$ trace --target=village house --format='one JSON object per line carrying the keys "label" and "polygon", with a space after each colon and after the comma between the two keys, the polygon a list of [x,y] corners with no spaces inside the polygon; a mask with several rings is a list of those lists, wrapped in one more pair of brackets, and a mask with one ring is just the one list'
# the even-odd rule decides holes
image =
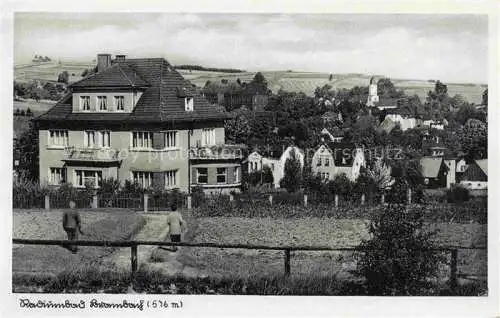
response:
{"label": "village house", "polygon": [[422,149],[424,153],[424,156],[439,157],[440,157],[444,156],[447,150],[446,146],[444,144],[439,136],[437,136],[433,135],[428,132],[426,132],[422,138]]}
{"label": "village house", "polygon": [[420,164],[422,171],[422,176],[424,179],[424,183],[426,187],[431,188],[450,188],[452,184],[456,184],[456,163],[455,159],[448,158],[446,159],[441,156],[439,157],[424,157],[420,159]]}
{"label": "village house", "polygon": [[392,113],[386,115],[385,119],[389,119],[395,123],[398,124],[401,130],[404,131],[415,128],[419,123],[418,124],[418,119],[415,118],[408,115],[404,115],[397,113]]}
{"label": "village house", "polygon": [[480,160],[475,160],[471,164],[467,165],[463,173],[460,178],[460,185],[470,190],[486,190],[488,187],[488,159],[482,159]]}
{"label": "village house", "polygon": [[188,191],[189,187],[202,186],[206,192],[239,190],[241,183],[242,146],[225,144],[224,122],[227,117],[197,93],[190,82],[186,80],[163,58],[150,58],[130,59],[118,54],[113,61],[110,54],[99,54],[97,58],[97,72],[69,86],[69,93],[47,112],[36,119],[39,125],[39,160],[40,182],[56,186],[66,182],[76,187],[92,186],[98,188],[104,179],[113,178],[124,184],[126,180],[136,183],[145,188],[153,186]]}
{"label": "village house", "polygon": [[304,152],[296,146],[289,146],[285,148],[283,146],[281,150],[278,148],[265,151],[265,154],[262,154],[258,151],[254,151],[249,155],[247,159],[248,171],[250,173],[264,170],[264,166],[268,166],[270,169],[273,175],[274,184],[272,185],[276,188],[279,188],[281,179],[283,179],[284,175],[284,170],[286,161],[291,157],[292,151],[294,151],[297,159],[299,160],[302,168],[304,167],[304,163],[305,157]]}
{"label": "village house", "polygon": [[324,141],[314,154],[311,163],[311,169],[313,174],[321,176],[325,180],[332,180],[337,176],[344,174],[346,175],[348,179],[354,182],[359,176],[361,167],[365,165],[365,159],[363,150],[360,148],[355,148],[351,145],[328,141]]}

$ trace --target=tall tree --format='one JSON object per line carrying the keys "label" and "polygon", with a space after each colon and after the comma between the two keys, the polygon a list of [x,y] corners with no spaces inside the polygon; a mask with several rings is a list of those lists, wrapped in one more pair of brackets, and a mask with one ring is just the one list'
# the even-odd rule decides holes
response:
{"label": "tall tree", "polygon": [[58,82],[67,84],[69,81],[69,73],[67,71],[63,71],[63,72],[59,74],[57,81]]}
{"label": "tall tree", "polygon": [[457,136],[460,142],[462,150],[466,155],[467,159],[482,159],[487,158],[488,152],[488,145],[487,140],[488,136],[487,131],[487,125],[484,123],[476,119],[469,119],[461,129],[457,132]]}
{"label": "tall tree", "polygon": [[280,180],[280,187],[284,188],[290,193],[296,192],[301,187],[302,183],[302,169],[300,161],[297,156],[294,148],[290,153],[290,157],[286,160],[284,168],[284,176],[282,180]]}
{"label": "tall tree", "polygon": [[20,154],[20,160],[19,169],[22,175],[28,179],[32,181],[38,181],[39,177],[39,136],[38,129],[35,123],[31,122],[28,130],[24,131],[21,135],[15,142],[14,147]]}

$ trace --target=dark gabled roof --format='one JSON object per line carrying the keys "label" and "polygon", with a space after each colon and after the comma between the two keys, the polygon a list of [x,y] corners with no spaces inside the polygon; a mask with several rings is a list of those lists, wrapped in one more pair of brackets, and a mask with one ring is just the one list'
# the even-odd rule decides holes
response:
{"label": "dark gabled roof", "polygon": [[487,176],[487,160],[476,160],[474,163],[469,165],[464,173],[463,172],[462,180],[467,181],[487,181],[488,177]]}
{"label": "dark gabled roof", "polygon": [[[221,120],[229,118],[228,114],[218,112],[216,107],[203,98],[196,90],[190,82],[186,80],[163,58],[150,58],[148,59],[128,59],[121,61],[116,61],[114,65],[107,69],[72,85],[80,90],[97,88],[106,85],[110,87],[116,87],[121,85],[130,87],[134,86],[140,86],[143,92],[134,109],[131,113],[104,112],[72,113],[72,94],[70,93],[63,97],[57,104],[44,114],[38,117],[37,120],[46,121],[54,120],[97,121],[152,122],[186,121]],[[186,112],[184,108],[184,96],[192,96],[194,100],[194,111]]]}
{"label": "dark gabled roof", "polygon": [[121,63],[115,63],[114,65],[102,72],[93,74],[68,86],[72,88],[86,88],[93,87],[97,88],[102,87],[139,87],[148,86],[148,83],[137,74],[129,65]]}

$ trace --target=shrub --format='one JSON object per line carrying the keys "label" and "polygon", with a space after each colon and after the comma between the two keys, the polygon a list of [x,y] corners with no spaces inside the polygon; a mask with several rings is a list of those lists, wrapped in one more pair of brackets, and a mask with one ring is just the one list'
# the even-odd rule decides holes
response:
{"label": "shrub", "polygon": [[452,203],[460,203],[464,202],[469,201],[470,197],[470,194],[468,189],[459,185],[452,185],[451,189],[447,190],[446,194],[446,198],[447,202]]}
{"label": "shrub", "polygon": [[191,189],[192,202],[192,206],[194,207],[198,207],[205,203],[206,203],[206,197],[203,188],[200,186],[196,186]]}
{"label": "shrub", "polygon": [[423,230],[423,215],[421,209],[412,209],[408,210],[402,205],[390,205],[382,211],[380,215],[371,222],[369,230],[372,239],[362,241],[360,246],[365,252],[359,256],[357,267],[355,274],[364,277],[367,290],[370,295],[419,295],[428,293],[429,279],[437,276],[440,263],[444,261],[443,254],[429,249],[434,247],[432,240],[436,233]]}
{"label": "shrub", "polygon": [[411,203],[422,203],[424,199],[424,189],[422,185],[418,185],[410,186],[408,182],[404,179],[398,178],[394,184],[388,192],[387,198],[387,202],[392,203],[399,204],[403,204],[408,202],[408,189],[411,189]]}
{"label": "shrub", "polygon": [[49,192],[48,188],[41,186],[36,182],[28,180],[25,176],[21,175],[20,177],[14,180],[13,185],[13,208],[32,208],[34,207],[43,208],[44,204],[44,196]]}
{"label": "shrub", "polygon": [[50,204],[51,208],[69,208],[69,201],[74,201],[77,208],[88,208],[91,204],[92,200],[95,190],[88,187],[82,189],[73,187],[71,183],[65,183],[60,186],[52,190],[50,194]]}

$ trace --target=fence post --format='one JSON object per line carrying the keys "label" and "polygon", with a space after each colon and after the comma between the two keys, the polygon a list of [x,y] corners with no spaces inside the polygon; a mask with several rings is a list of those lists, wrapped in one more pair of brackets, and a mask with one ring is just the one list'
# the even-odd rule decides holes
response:
{"label": "fence post", "polygon": [[290,276],[290,251],[289,249],[285,249],[284,260],[284,266],[285,276],[288,277]]}
{"label": "fence post", "polygon": [[98,207],[98,197],[97,195],[93,195],[92,206],[93,209],[97,209]]}
{"label": "fence post", "polygon": [[229,195],[230,202],[233,202],[234,200],[234,196],[231,192]]}
{"label": "fence post", "polygon": [[307,207],[308,203],[308,195],[306,194],[304,194],[304,206]]}
{"label": "fence post", "polygon": [[149,195],[146,193],[144,193],[144,212],[148,212],[148,201]]}
{"label": "fence post", "polygon": [[269,195],[269,201],[272,206],[273,203],[273,196],[271,195]]}
{"label": "fence post", "polygon": [[362,194],[361,197],[361,205],[364,205],[365,203],[365,194]]}
{"label": "fence post", "polygon": [[47,193],[45,196],[45,206],[44,204],[45,210],[50,210],[50,197]]}
{"label": "fence post", "polygon": [[335,208],[338,208],[339,200],[339,198],[337,194],[335,194]]}
{"label": "fence post", "polygon": [[190,210],[192,209],[192,199],[191,195],[188,195],[187,198],[187,209]]}
{"label": "fence post", "polygon": [[135,275],[137,271],[138,264],[137,253],[137,246],[136,244],[132,244],[131,247],[131,271],[132,277],[135,277]]}
{"label": "fence post", "polygon": [[411,198],[412,194],[411,188],[408,188],[407,195],[407,203],[410,204],[411,204],[412,196]]}
{"label": "fence post", "polygon": [[458,261],[458,251],[457,249],[453,249],[451,250],[450,271],[450,289],[455,290],[458,286],[457,271],[458,271],[457,267]]}
{"label": "fence post", "polygon": [[381,204],[384,205],[385,203],[385,194],[382,194],[381,197]]}

